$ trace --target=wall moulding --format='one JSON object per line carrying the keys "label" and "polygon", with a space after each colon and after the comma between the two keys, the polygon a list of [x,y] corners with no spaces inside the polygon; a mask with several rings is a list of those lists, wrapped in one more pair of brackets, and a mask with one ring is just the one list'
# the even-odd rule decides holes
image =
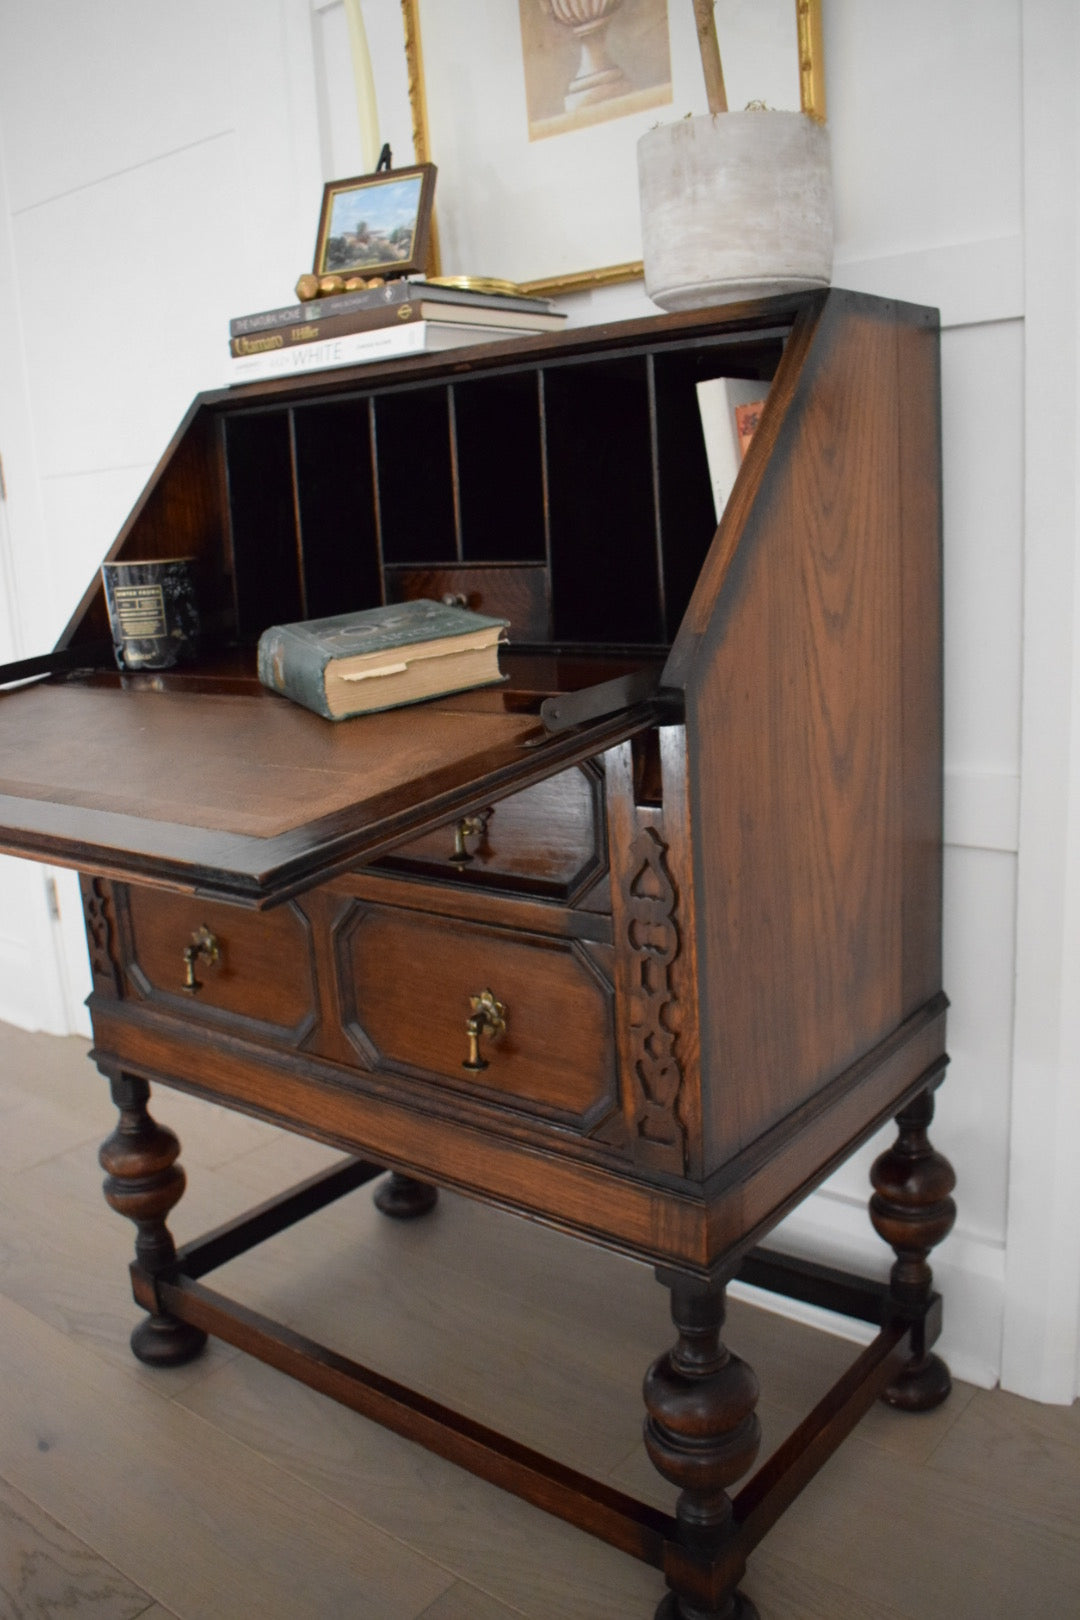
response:
{"label": "wall moulding", "polygon": [[[956,1377],[984,1388],[994,1387],[1000,1375],[1002,1326],[1005,1307],[1005,1245],[989,1236],[958,1227],[932,1256],[934,1283],[945,1299],[945,1324],[942,1341],[943,1351]],[[826,1188],[815,1193],[770,1236],[768,1247],[807,1258],[853,1268],[867,1275],[884,1275],[888,1267],[866,1233],[866,1203],[838,1195]],[[774,1296],[765,1297],[762,1290],[733,1284],[731,1295],[855,1342],[865,1342],[863,1325]]]}
{"label": "wall moulding", "polygon": [[901,253],[863,257],[846,253],[841,243],[837,248],[833,277],[835,285],[938,307],[944,328],[1018,319],[1024,316],[1024,259],[1022,234],[1015,233],[987,239],[916,248]]}
{"label": "wall moulding", "polygon": [[1019,847],[1020,779],[1018,774],[946,767],[945,776],[945,844],[957,847],[977,848],[1015,854]]}

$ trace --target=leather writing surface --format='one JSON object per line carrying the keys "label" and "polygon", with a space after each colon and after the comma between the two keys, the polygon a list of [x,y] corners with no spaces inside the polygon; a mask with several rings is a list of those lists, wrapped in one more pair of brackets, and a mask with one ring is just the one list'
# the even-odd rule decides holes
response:
{"label": "leather writing surface", "polygon": [[449,760],[467,758],[498,744],[517,743],[540,729],[535,715],[459,712],[447,707],[412,707],[361,717],[336,726],[274,695],[110,690],[72,686],[33,689],[20,695],[17,724],[7,723],[7,707],[0,707],[0,792],[258,837],[272,837],[426,777]]}
{"label": "leather writing surface", "polygon": [[536,713],[538,694],[499,687],[332,724],[251,683],[156,679],[140,685],[102,676],[13,690],[0,695],[0,849],[110,875],[134,877],[260,903],[298,890],[392,842],[549,775],[650,724],[647,706],[550,737]]}

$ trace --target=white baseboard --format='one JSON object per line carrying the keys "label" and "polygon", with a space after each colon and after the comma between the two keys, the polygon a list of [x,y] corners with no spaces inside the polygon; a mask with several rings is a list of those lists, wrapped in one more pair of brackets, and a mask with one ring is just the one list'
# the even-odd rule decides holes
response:
{"label": "white baseboard", "polygon": [[[944,1300],[944,1328],[938,1348],[956,1377],[987,1389],[999,1383],[1004,1299],[1004,1248],[999,1244],[975,1234],[956,1230],[930,1258],[936,1286]],[[770,1234],[767,1247],[879,1279],[887,1278],[893,1256],[873,1231],[865,1206],[827,1192],[818,1192]],[[763,1308],[865,1345],[875,1333],[867,1324],[737,1283],[731,1287],[733,1297],[746,1299]]]}

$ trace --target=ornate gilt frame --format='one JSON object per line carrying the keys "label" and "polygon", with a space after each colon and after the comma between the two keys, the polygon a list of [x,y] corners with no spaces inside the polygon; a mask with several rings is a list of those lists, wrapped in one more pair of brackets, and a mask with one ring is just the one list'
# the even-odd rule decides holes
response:
{"label": "ornate gilt frame", "polygon": [[[822,124],[826,120],[822,19],[822,0],[795,0],[801,111]],[[418,0],[401,0],[415,163],[419,164],[431,161]],[[641,260],[521,283],[522,291],[539,296],[556,296],[639,279],[644,275]],[[437,225],[433,215],[429,239],[428,274],[437,276],[440,265]]]}
{"label": "ornate gilt frame", "polygon": [[427,261],[435,184],[435,166],[426,162],[413,166],[330,181],[324,185],[312,273],[317,277],[329,276],[337,268],[326,263],[335,203],[340,196],[353,193],[374,194],[384,187],[411,179],[418,184],[418,192],[411,250],[407,260],[388,259],[384,262],[350,264],[339,268],[344,275],[405,274],[422,270]]}

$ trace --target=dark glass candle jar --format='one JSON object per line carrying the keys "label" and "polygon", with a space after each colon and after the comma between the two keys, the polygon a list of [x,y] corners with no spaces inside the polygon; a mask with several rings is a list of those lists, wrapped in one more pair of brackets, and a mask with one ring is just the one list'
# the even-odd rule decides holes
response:
{"label": "dark glass candle jar", "polygon": [[199,622],[194,563],[191,558],[107,563],[101,567],[117,664],[122,670],[163,669],[194,659],[199,633]]}

